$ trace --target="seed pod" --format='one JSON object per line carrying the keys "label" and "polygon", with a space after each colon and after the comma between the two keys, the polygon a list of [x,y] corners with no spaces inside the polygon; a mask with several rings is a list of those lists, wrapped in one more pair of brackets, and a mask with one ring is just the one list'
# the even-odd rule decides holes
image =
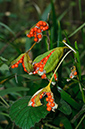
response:
{"label": "seed pod", "polygon": [[50,71],[54,70],[62,56],[63,56],[63,52],[66,47],[58,47],[56,48],[55,48],[49,51],[44,53],[44,54],[41,55],[34,59],[36,60],[32,61],[35,63],[36,62],[37,63],[41,61],[42,59],[47,57],[48,56],[49,57],[47,61],[46,62],[45,67],[44,65],[44,69],[46,72],[47,73],[52,72]]}
{"label": "seed pod", "polygon": [[11,66],[15,64],[23,57],[25,53],[22,54],[13,61],[11,62]]}
{"label": "seed pod", "polygon": [[25,67],[28,72],[32,72],[34,69],[32,63],[32,61],[29,56],[28,53],[25,53],[24,59],[24,63]]}

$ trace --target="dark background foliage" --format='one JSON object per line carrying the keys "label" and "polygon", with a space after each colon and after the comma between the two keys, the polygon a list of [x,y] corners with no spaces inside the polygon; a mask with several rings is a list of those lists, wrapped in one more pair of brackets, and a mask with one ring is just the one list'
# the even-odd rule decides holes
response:
{"label": "dark background foliage", "polygon": [[[55,91],[55,87],[52,88],[56,101],[59,105],[59,109],[55,113],[51,112],[46,116],[45,116],[39,121],[34,128],[39,128],[50,129],[48,128],[64,129],[62,128],[68,129],[75,128],[84,129],[85,127],[84,112],[85,114],[85,94],[84,96],[85,88],[85,32],[85,0],[74,0],[76,1],[68,0],[63,1],[61,0],[24,0],[0,0],[0,97],[0,129],[19,129],[19,127],[10,119],[9,114],[9,109],[7,103],[11,106],[14,102],[20,98],[27,96],[31,96],[38,90],[43,87],[47,86],[48,82],[47,80],[42,80],[39,76],[35,75],[30,76],[24,72],[21,65],[17,68],[13,69],[9,68],[11,62],[22,53],[28,50],[34,42],[33,39],[29,39],[26,35],[29,29],[40,20],[44,20],[49,23],[50,39],[50,49],[58,46],[62,46],[61,42],[63,38],[69,39],[70,43],[68,42],[71,46],[75,48],[75,41],[77,41],[79,56],[75,57],[80,59],[80,64],[81,74],[80,72],[81,79],[78,80],[78,78],[68,82],[66,80],[69,76],[70,71],[70,67],[75,64],[74,55],[72,54],[63,62],[62,67],[60,71],[59,77],[63,77],[61,81],[58,85],[63,89],[63,93],[59,91],[59,86]],[[48,50],[47,42],[47,38],[43,37],[42,41],[38,44],[36,44],[29,54],[32,60],[33,59],[40,54]],[[77,102],[78,106],[75,102],[75,107],[73,100]],[[44,34],[47,35],[46,31]],[[72,97],[70,99],[69,95]],[[79,104],[81,106],[78,108]]]}

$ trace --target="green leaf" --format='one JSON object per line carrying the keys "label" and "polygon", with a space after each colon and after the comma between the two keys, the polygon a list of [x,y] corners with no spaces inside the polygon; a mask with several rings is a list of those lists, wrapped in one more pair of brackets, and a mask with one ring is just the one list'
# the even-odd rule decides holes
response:
{"label": "green leaf", "polygon": [[61,120],[61,121],[64,125],[65,129],[72,129],[72,127],[70,121],[65,117],[64,116]]}
{"label": "green leaf", "polygon": [[81,26],[76,29],[73,33],[68,36],[69,39],[71,37],[75,34],[85,26],[85,24],[84,22]]}
{"label": "green leaf", "polygon": [[4,95],[16,92],[21,91],[28,91],[29,89],[30,88],[20,87],[15,87],[6,89],[0,91],[0,96],[4,96]]}
{"label": "green leaf", "polygon": [[74,109],[79,110],[82,105],[78,104],[72,97],[71,99],[71,96],[59,87],[57,87],[59,92],[60,92],[61,96],[61,98],[70,104]]}
{"label": "green leaf", "polygon": [[15,36],[15,34],[8,26],[1,22],[0,21],[0,25],[4,27],[9,31]]}
{"label": "green leaf", "polygon": [[9,114],[11,119],[13,120],[11,121],[14,121],[16,125],[17,125],[23,129],[29,129],[35,125],[35,123],[38,123],[42,118],[46,118],[44,117],[50,112],[47,111],[45,106],[34,107],[28,106],[28,103],[31,97],[26,97],[22,98],[17,101],[11,106],[10,110],[10,114]]}
{"label": "green leaf", "polygon": [[8,60],[4,58],[1,56],[0,55],[0,60],[3,61],[8,61]]}
{"label": "green leaf", "polygon": [[76,58],[76,65],[78,72],[79,76],[79,80],[81,80],[81,67],[79,55],[79,50],[78,49],[77,42],[75,42],[75,45],[76,53],[74,53],[74,57]]}
{"label": "green leaf", "polygon": [[2,64],[0,67],[0,71],[6,71],[7,70],[8,72],[9,68],[6,64]]}
{"label": "green leaf", "polygon": [[61,105],[62,104],[60,108],[57,108],[66,115],[70,115],[72,111],[71,107],[62,99],[60,101]]}

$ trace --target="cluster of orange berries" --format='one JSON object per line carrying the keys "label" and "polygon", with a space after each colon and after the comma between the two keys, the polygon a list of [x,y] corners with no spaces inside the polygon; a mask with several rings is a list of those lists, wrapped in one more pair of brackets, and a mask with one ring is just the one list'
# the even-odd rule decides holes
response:
{"label": "cluster of orange berries", "polygon": [[25,72],[28,72],[25,67],[24,62],[24,54],[20,59],[20,60],[16,62],[16,63],[11,66],[11,68],[17,68],[20,63],[22,63],[22,65],[24,69]]}
{"label": "cluster of orange berries", "polygon": [[45,93],[44,91],[40,96],[39,98],[42,99],[43,97],[43,96],[47,95],[46,101],[49,102],[45,105],[47,106],[47,111],[51,111],[52,109],[55,105],[55,103],[53,97],[50,92]]}
{"label": "cluster of orange berries", "polygon": [[49,26],[48,25],[45,21],[39,21],[33,29],[32,27],[30,31],[28,35],[27,33],[27,37],[32,38],[30,37],[34,37],[34,41],[37,42],[39,42],[42,38],[42,32],[48,30]]}
{"label": "cluster of orange berries", "polygon": [[40,62],[32,64],[34,65],[34,69],[33,74],[39,74],[40,75],[42,79],[46,78],[46,73],[45,75],[46,71],[45,72],[44,67],[49,58],[54,51],[54,50],[50,52],[49,55],[48,55],[41,60]]}
{"label": "cluster of orange berries", "polygon": [[31,106],[34,107],[35,107],[35,99],[37,95],[35,95],[31,100]]}

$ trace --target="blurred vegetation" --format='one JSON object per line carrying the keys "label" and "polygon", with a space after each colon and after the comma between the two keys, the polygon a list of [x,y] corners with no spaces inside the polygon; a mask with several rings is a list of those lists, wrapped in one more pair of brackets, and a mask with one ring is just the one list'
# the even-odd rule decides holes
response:
{"label": "blurred vegetation", "polygon": [[[45,129],[51,129],[49,128],[58,129],[84,129],[85,127],[85,70],[85,15],[85,0],[74,0],[76,1],[68,0],[63,1],[61,0],[23,0],[0,0],[0,129],[19,129],[19,127],[10,119],[9,112],[11,105],[17,100],[26,96],[31,96],[38,90],[48,85],[48,80],[43,80],[37,75],[29,75],[25,73],[21,65],[17,68],[13,69],[9,68],[11,62],[16,58],[22,53],[27,51],[31,47],[34,42],[32,38],[30,40],[26,35],[30,28],[40,20],[48,21],[49,27],[49,31],[48,29],[49,34],[50,42],[50,49],[62,46],[61,41],[65,38],[67,39],[67,43],[73,47],[77,50],[77,56],[71,53],[65,60],[61,66],[58,71],[59,80],[58,85],[56,83],[56,88],[54,87],[51,89],[53,90],[56,102],[59,104],[59,109],[55,111],[55,113],[51,112],[46,116],[40,117],[44,119],[42,119],[37,121],[37,122],[33,128],[36,129],[40,128]],[[33,49],[29,52],[31,59],[32,59],[48,50],[48,44],[47,46],[48,39],[44,36],[40,43],[36,44]],[[78,74],[77,78],[73,79],[69,82],[66,81],[67,78],[69,78],[70,68],[74,65],[76,65]],[[44,32],[44,35],[48,34],[47,32]],[[60,86],[62,92],[59,91]],[[72,97],[70,99],[69,95]],[[28,129],[30,128],[25,128]]]}

